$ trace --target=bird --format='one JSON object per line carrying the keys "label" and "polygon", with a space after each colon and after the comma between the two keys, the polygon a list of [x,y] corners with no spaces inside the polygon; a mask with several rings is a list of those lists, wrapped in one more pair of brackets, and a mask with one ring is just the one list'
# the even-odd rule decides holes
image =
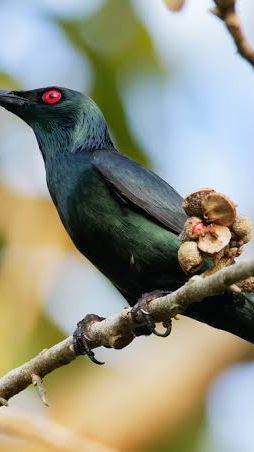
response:
{"label": "bird", "polygon": [[[112,140],[104,115],[96,104],[89,96],[71,89],[53,86],[25,91],[0,90],[0,105],[20,118],[33,129],[45,165],[47,186],[62,223],[77,249],[101,272],[105,275],[124,297],[130,306],[136,305],[145,316],[147,304],[153,297],[175,290],[185,283],[189,278],[179,265],[177,255],[180,244],[179,237],[187,217],[182,207],[182,197],[165,181],[152,171],[120,152]],[[218,296],[208,297],[201,302],[193,304],[185,311],[184,315],[212,326],[232,333],[254,344],[254,294],[228,292]],[[101,317],[92,314],[87,316],[79,323],[74,333],[75,350],[80,354],[86,354],[95,362],[100,363],[89,348],[88,324],[93,320],[101,321]],[[171,327],[169,322],[164,333],[157,333],[152,319],[147,315],[145,319],[147,324],[136,329],[136,335],[153,333],[165,336],[169,334]]]}

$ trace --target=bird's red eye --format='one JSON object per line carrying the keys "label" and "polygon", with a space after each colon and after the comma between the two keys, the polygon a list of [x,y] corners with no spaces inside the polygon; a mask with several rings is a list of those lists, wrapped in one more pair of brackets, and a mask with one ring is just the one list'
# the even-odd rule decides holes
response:
{"label": "bird's red eye", "polygon": [[43,102],[47,104],[53,104],[58,103],[62,96],[61,92],[55,89],[51,89],[51,90],[45,92],[42,97]]}

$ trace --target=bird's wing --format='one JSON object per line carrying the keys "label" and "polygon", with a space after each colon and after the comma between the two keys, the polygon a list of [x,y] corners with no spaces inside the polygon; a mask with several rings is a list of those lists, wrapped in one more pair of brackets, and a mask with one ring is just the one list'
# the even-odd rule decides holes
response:
{"label": "bird's wing", "polygon": [[181,206],[182,202],[181,196],[169,185],[162,179],[154,173],[131,159],[117,152],[104,150],[100,150],[95,152],[93,156],[93,165],[106,180],[111,187],[122,197],[127,200],[132,204],[141,209],[173,232],[180,233],[187,218]]}

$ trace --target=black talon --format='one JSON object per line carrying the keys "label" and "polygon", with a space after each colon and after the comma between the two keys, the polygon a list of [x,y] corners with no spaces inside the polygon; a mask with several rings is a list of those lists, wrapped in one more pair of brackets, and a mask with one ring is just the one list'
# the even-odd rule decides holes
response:
{"label": "black talon", "polygon": [[172,327],[172,322],[170,318],[168,321],[161,322],[165,329],[162,333],[156,330],[155,324],[150,313],[147,310],[149,302],[156,298],[166,295],[171,292],[159,291],[155,291],[150,293],[144,294],[138,302],[136,306],[133,308],[132,313],[134,321],[139,311],[141,313],[145,324],[148,330],[155,335],[161,337],[167,337],[171,333]]}
{"label": "black talon", "polygon": [[161,337],[167,337],[171,334],[172,328],[172,321],[170,318],[168,321],[164,321],[162,324],[165,329],[165,331],[162,335],[161,333]]}
{"label": "black talon", "polygon": [[165,321],[162,323],[166,330],[162,333],[156,330],[156,328],[154,323],[152,320],[151,316],[148,312],[141,308],[140,311],[141,312],[147,327],[153,334],[159,337],[167,337],[170,335],[172,328],[172,323],[171,319],[168,321],[167,322]]}
{"label": "black talon", "polygon": [[95,355],[88,344],[89,340],[83,333],[79,332],[79,328],[77,328],[73,335],[73,344],[76,355],[86,355],[94,364],[102,365],[106,363],[100,361],[95,358]]}
{"label": "black talon", "polygon": [[106,363],[100,361],[95,358],[95,354],[91,349],[89,345],[90,340],[88,330],[89,332],[89,326],[96,321],[101,321],[105,319],[93,314],[88,314],[82,321],[78,322],[77,327],[73,335],[73,345],[76,355],[86,355],[94,364],[102,365]]}

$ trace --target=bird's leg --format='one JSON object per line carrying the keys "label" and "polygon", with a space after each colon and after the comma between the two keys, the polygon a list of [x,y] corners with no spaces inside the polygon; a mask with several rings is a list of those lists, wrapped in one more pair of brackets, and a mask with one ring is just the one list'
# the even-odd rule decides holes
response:
{"label": "bird's leg", "polygon": [[89,335],[90,326],[95,322],[99,322],[105,319],[105,318],[99,316],[94,314],[88,314],[77,324],[77,328],[73,334],[73,345],[76,355],[87,355],[90,360],[96,364],[101,365],[105,363],[97,360],[94,353],[91,349],[89,342],[91,342]]}
{"label": "bird's leg", "polygon": [[137,314],[141,313],[146,326],[150,332],[158,336],[163,337],[167,337],[171,332],[172,326],[172,322],[170,318],[168,321],[161,322],[165,329],[163,333],[158,332],[155,327],[155,323],[149,311],[149,303],[153,300],[162,296],[164,296],[170,293],[170,291],[157,290],[152,292],[143,294],[136,304],[132,309],[132,316],[135,322]]}

